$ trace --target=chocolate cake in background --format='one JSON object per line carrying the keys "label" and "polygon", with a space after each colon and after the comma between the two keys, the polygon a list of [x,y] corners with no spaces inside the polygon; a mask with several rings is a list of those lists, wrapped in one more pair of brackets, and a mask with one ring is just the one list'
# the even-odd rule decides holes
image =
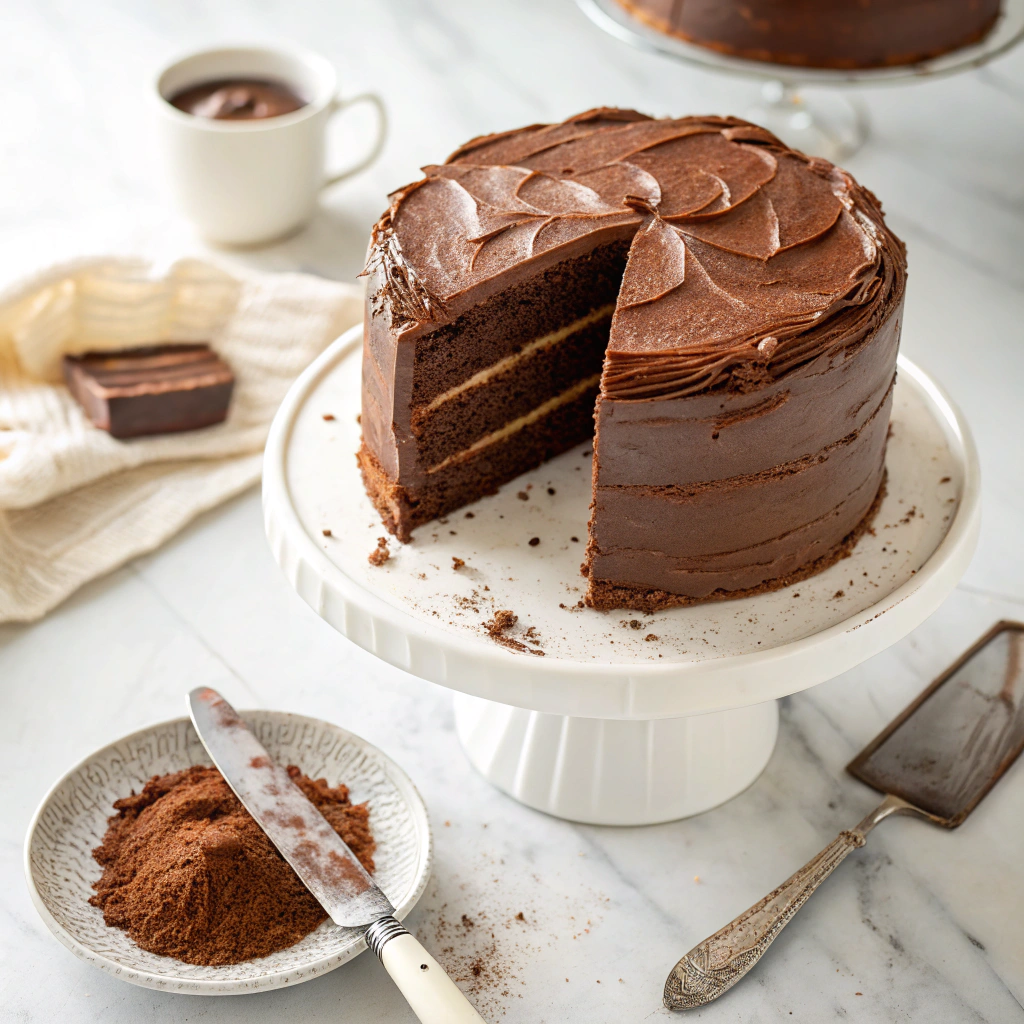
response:
{"label": "chocolate cake in background", "polygon": [[1000,12],[1001,0],[617,0],[630,14],[662,32],[734,56],[760,61],[808,67],[851,69],[914,64],[981,41],[993,27]]}
{"label": "chocolate cake in background", "polygon": [[764,130],[733,118],[652,119],[632,111],[599,109],[554,125],[539,125],[474,140],[394,195],[372,235],[364,348],[361,466],[367,489],[387,528],[406,541],[416,527],[476,499],[560,452],[594,435],[594,497],[586,564],[590,606],[646,609],[773,589],[821,569],[845,554],[865,526],[880,494],[905,282],[904,246],[886,229],[877,199],[832,164],[794,152]]}

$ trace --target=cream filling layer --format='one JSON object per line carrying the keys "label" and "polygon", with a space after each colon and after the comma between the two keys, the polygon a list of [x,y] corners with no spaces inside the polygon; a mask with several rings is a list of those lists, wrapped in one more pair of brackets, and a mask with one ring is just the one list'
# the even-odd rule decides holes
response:
{"label": "cream filling layer", "polygon": [[611,316],[615,307],[613,303],[595,309],[581,318],[565,326],[531,341],[520,350],[479,371],[468,379],[437,396],[425,407],[427,411],[433,411],[464,392],[481,385],[512,368],[535,353],[554,346],[581,330]]}
{"label": "cream filling layer", "polygon": [[589,389],[598,385],[602,376],[599,373],[579,381],[567,390],[536,407],[528,413],[509,422],[502,427],[478,440],[467,448],[448,457],[441,462],[427,469],[428,474],[436,473],[454,464],[468,460],[482,450],[509,437],[515,433],[531,425],[558,408],[573,401]]}

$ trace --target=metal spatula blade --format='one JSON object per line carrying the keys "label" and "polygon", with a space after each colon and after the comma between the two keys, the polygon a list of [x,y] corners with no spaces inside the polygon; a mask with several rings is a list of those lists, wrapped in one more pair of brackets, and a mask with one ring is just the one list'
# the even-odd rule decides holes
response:
{"label": "metal spatula blade", "polygon": [[949,828],[959,826],[1024,750],[1024,623],[1000,622],[948,669],[850,763],[847,771],[887,796],[882,803],[851,830],[844,830],[833,842],[774,891],[684,956],[669,973],[664,992],[664,1004],[672,1009],[692,1008],[710,1003],[746,975],[801,906],[852,850],[864,845],[867,833],[891,814],[909,814]]}
{"label": "metal spatula blade", "polygon": [[847,771],[880,792],[899,796],[949,828],[961,824],[1024,749],[1024,624],[1000,622],[925,691],[848,765]]}

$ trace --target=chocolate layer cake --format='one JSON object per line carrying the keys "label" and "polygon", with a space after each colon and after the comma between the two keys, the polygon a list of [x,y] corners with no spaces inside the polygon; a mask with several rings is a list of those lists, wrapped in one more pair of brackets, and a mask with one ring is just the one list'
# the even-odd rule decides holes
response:
{"label": "chocolate layer cake", "polygon": [[587,555],[588,603],[596,607],[651,608],[775,588],[821,568],[845,554],[868,519],[881,487],[905,281],[904,246],[886,229],[877,200],[840,169],[790,150],[763,129],[732,118],[651,119],[632,111],[600,109],[563,122],[476,139],[397,193],[372,234],[364,350],[361,470],[370,496],[389,530],[407,541],[416,527],[478,498],[584,439],[594,436],[594,498]]}
{"label": "chocolate layer cake", "polygon": [[978,42],[988,34],[999,15],[1001,0],[617,0],[630,14],[660,31],[730,55],[758,61],[810,67],[852,69],[914,64]]}

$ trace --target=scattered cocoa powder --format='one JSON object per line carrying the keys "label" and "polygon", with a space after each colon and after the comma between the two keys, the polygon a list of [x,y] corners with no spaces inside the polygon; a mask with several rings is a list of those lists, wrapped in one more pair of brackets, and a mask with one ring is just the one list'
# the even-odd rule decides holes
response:
{"label": "scattered cocoa powder", "polygon": [[377,547],[369,554],[368,559],[370,564],[378,567],[384,564],[391,556],[386,537],[379,537],[377,541]]}
{"label": "scattered cocoa powder", "polygon": [[[236,963],[265,956],[295,944],[321,924],[327,915],[229,788],[217,768],[196,766],[176,773],[151,778],[140,793],[117,800],[102,843],[92,854],[104,871],[89,902],[102,910],[107,926],[123,929],[142,949],[193,964],[213,966]],[[375,842],[370,830],[367,804],[352,805],[347,786],[330,787],[324,779],[312,780],[290,765],[289,775],[323,814],[368,871],[374,871]]]}

